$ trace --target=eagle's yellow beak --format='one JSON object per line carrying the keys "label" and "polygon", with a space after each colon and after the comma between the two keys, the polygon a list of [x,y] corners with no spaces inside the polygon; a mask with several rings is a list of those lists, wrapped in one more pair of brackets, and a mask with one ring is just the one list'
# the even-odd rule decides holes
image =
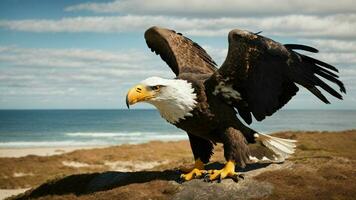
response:
{"label": "eagle's yellow beak", "polygon": [[130,89],[127,94],[126,99],[126,104],[129,109],[129,106],[136,103],[141,101],[145,101],[150,99],[154,96],[154,92],[147,89],[147,87],[140,84],[139,84]]}

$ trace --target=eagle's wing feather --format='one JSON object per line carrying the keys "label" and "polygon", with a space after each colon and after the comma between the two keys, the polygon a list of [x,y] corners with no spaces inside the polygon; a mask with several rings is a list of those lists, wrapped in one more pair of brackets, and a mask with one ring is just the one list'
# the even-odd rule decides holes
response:
{"label": "eagle's wing feather", "polygon": [[[267,116],[271,115],[286,104],[298,91],[297,83],[305,87],[321,100],[326,103],[330,103],[317,87],[321,88],[336,98],[342,99],[341,94],[325,83],[321,78],[323,78],[334,83],[339,87],[341,92],[346,93],[345,87],[334,72],[338,72],[336,68],[326,63],[293,51],[293,49],[309,51],[316,53],[316,49],[310,46],[291,44],[283,45],[268,38],[249,32],[235,29],[230,32],[228,37],[229,43],[227,58],[217,72],[214,73],[205,83],[207,90],[214,94],[219,96],[232,105],[237,108],[241,117],[248,123],[252,122],[251,112],[258,121],[262,120]],[[239,96],[236,96],[236,91]]]}
{"label": "eagle's wing feather", "polygon": [[150,49],[160,55],[161,57],[169,66],[176,75],[177,76],[183,73],[199,73],[206,74],[213,73],[217,70],[216,68],[216,64],[213,60],[202,47],[188,38],[183,36],[183,35],[172,30],[156,27],[150,27],[145,33],[145,39],[147,44]]}

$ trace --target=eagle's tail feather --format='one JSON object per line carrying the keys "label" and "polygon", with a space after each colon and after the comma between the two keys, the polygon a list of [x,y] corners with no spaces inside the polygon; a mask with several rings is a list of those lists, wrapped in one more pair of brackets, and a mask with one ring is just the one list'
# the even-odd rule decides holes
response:
{"label": "eagle's tail feather", "polygon": [[289,156],[295,152],[296,142],[298,141],[294,140],[286,139],[275,137],[265,134],[261,133],[257,133],[257,135],[256,140],[261,142],[263,146],[267,147],[275,153],[279,161],[280,160],[284,160],[289,157]]}

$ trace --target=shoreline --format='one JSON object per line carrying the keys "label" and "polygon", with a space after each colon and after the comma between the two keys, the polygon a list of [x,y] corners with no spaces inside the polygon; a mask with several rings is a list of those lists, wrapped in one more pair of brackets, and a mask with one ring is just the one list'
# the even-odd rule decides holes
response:
{"label": "shoreline", "polygon": [[187,141],[187,139],[183,138],[181,139],[173,139],[169,140],[165,139],[160,140],[154,139],[156,140],[150,140],[141,142],[129,143],[108,144],[94,145],[90,145],[68,146],[61,146],[49,147],[45,146],[27,147],[0,147],[0,158],[17,158],[29,156],[29,155],[45,157],[47,156],[60,155],[78,150],[102,149],[107,148],[114,147],[118,147],[127,145],[131,146],[132,145],[136,145],[147,144],[153,142],[172,142]]}
{"label": "shoreline", "polygon": [[0,158],[17,158],[29,156],[29,155],[46,157],[47,156],[59,155],[72,152],[78,150],[84,150],[100,148],[107,148],[112,147],[109,145],[100,145],[96,146],[73,146],[53,147],[30,147],[18,148],[14,147],[4,148],[0,148]]}

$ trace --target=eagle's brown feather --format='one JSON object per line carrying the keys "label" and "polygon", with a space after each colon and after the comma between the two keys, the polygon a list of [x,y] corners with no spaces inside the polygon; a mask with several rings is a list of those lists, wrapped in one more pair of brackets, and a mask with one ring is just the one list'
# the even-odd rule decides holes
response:
{"label": "eagle's brown feather", "polygon": [[231,85],[232,88],[241,94],[241,99],[227,99],[230,104],[237,108],[240,114],[249,125],[252,121],[251,113],[259,121],[263,120],[266,116],[270,116],[285,105],[298,91],[297,83],[305,87],[325,103],[330,103],[316,87],[320,87],[330,94],[337,98],[342,99],[341,94],[336,91],[315,75],[318,75],[334,83],[339,87],[341,92],[346,92],[345,88],[342,82],[338,80],[336,75],[328,70],[337,71],[335,67],[310,57],[297,53],[293,49],[310,51],[315,53],[318,52],[315,48],[303,45],[289,44],[285,46],[268,38],[246,31],[235,29],[230,32],[228,36],[229,46],[227,57],[219,70],[206,82],[207,88],[213,91],[217,84]]}
{"label": "eagle's brown feather", "polygon": [[167,29],[155,27],[152,27],[145,32],[145,39],[147,44],[150,49],[160,55],[163,60],[167,63],[174,73],[178,76],[183,73],[195,73],[210,74],[216,71],[216,64],[213,59],[209,56],[205,50],[196,43],[181,34],[175,32],[175,31]]}

